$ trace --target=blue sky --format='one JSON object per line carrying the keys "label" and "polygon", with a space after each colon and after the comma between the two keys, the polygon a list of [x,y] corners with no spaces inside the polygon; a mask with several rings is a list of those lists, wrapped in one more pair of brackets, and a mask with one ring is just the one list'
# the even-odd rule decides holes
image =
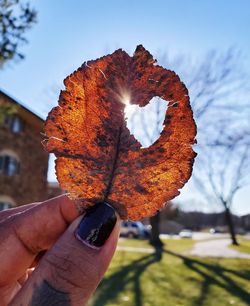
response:
{"label": "blue sky", "polygon": [[[137,45],[141,43],[156,56],[161,52],[167,51],[173,56],[180,53],[189,55],[194,59],[199,58],[211,49],[224,50],[231,46],[235,46],[247,56],[250,52],[250,0],[222,0],[218,1],[212,0],[164,0],[139,0],[135,1],[129,0],[88,0],[38,0],[31,2],[38,12],[38,23],[26,34],[30,43],[22,48],[26,56],[25,60],[17,64],[9,64],[0,74],[0,87],[36,113],[44,117],[53,104],[55,106],[58,93],[58,88],[62,86],[62,80],[85,61],[90,59],[94,59],[121,47],[131,54]],[[236,196],[235,202],[240,213],[250,212],[247,197],[249,189]],[[187,186],[183,197],[192,198]],[[250,58],[246,61],[250,65]]]}

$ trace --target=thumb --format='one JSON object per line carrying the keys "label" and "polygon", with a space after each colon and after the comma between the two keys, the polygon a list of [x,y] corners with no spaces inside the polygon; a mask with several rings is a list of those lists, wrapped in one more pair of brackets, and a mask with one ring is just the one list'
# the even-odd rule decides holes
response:
{"label": "thumb", "polygon": [[107,269],[116,248],[120,227],[120,223],[114,210],[111,206],[106,203],[100,203],[91,208],[84,217],[80,217],[75,220],[56,243],[46,254],[42,259],[30,278],[19,292],[10,305],[51,306],[49,305],[74,306],[86,305],[89,298],[95,290]]}

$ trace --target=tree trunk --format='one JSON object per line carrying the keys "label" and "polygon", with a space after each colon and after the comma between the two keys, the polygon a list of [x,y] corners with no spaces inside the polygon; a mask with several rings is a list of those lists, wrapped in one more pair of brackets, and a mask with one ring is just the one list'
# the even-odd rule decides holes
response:
{"label": "tree trunk", "polygon": [[231,213],[228,207],[226,207],[225,210],[225,217],[229,230],[229,232],[231,236],[232,244],[235,245],[239,245],[237,241],[235,231],[233,222],[232,218]]}
{"label": "tree trunk", "polygon": [[159,211],[156,215],[150,218],[150,223],[152,228],[151,229],[150,244],[156,248],[161,248],[163,247],[163,243],[160,238],[160,213]]}

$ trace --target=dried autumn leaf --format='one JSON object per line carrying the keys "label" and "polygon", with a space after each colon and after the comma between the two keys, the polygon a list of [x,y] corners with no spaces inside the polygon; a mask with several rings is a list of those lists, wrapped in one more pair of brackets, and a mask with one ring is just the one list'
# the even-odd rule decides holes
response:
{"label": "dried autumn leaf", "polygon": [[[52,109],[48,116],[45,126],[45,131],[48,139],[45,145],[46,149],[56,155],[56,171],[59,182],[62,188],[70,193],[70,198],[76,200],[85,207],[91,206],[98,202],[106,201],[115,207],[123,219],[139,220],[144,217],[152,215],[168,201],[179,194],[179,189],[186,183],[190,176],[195,155],[191,145],[195,143],[196,128],[189,102],[188,91],[175,73],[157,65],[151,54],[139,45],[132,57],[120,49],[111,54],[85,64],[64,80],[65,90],[61,92],[59,99],[59,106]],[[137,104],[141,107],[145,106],[155,95],[169,102],[164,122],[165,126],[158,140],[148,148],[141,148],[140,144],[129,131],[124,120],[124,100],[129,98],[132,104]]]}

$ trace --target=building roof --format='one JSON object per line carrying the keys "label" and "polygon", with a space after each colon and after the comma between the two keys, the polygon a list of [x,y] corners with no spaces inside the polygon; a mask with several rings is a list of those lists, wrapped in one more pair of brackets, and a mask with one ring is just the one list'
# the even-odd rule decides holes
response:
{"label": "building roof", "polygon": [[43,128],[44,120],[43,118],[42,118],[36,113],[27,108],[24,104],[18,101],[14,98],[5,92],[1,89],[0,90],[0,96],[1,96],[9,102],[19,106],[18,110],[17,111],[19,115],[32,124],[40,128]]}
{"label": "building roof", "polygon": [[20,106],[24,109],[32,114],[40,120],[42,120],[44,123],[44,119],[35,112],[30,110],[31,109],[29,109],[22,103],[12,96],[1,89],[0,90],[0,94],[4,96],[11,102],[16,104]]}

